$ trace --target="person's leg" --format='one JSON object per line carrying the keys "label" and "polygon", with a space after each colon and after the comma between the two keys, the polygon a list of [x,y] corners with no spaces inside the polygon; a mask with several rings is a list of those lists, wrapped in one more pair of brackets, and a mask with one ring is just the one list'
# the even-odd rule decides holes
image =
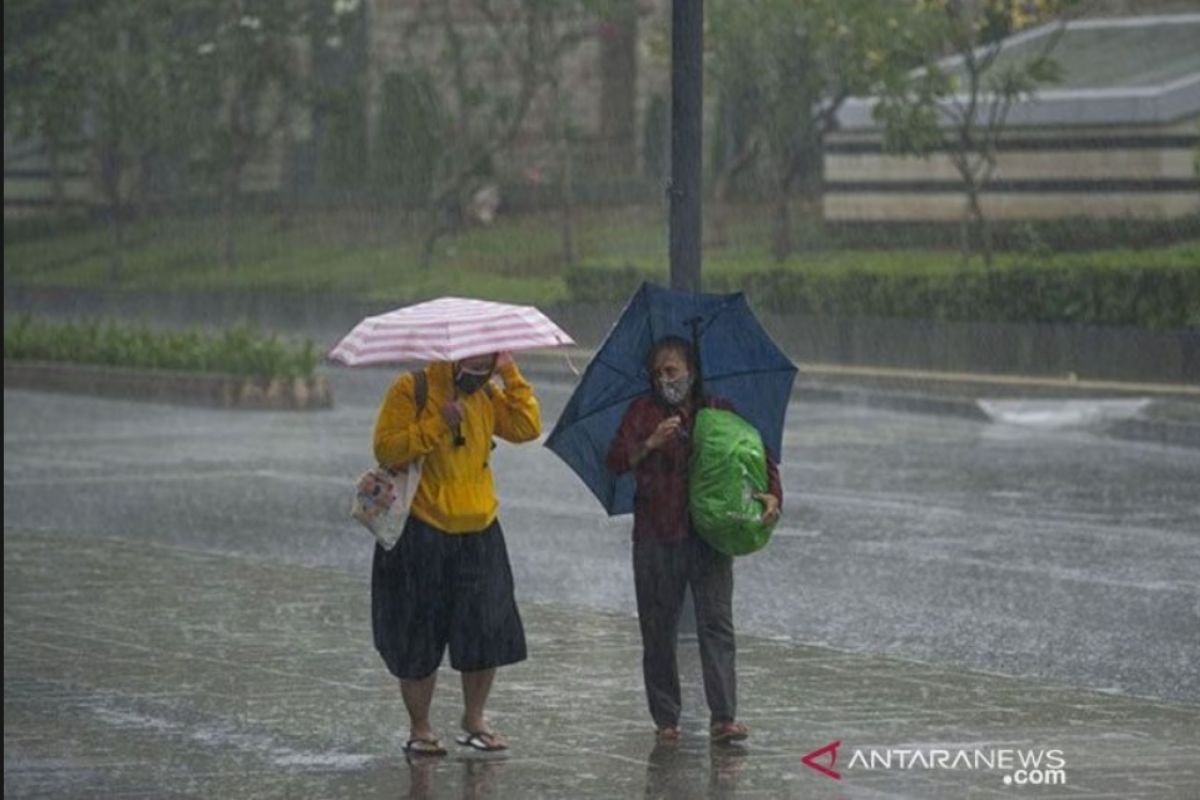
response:
{"label": "person's leg", "polygon": [[732,610],[733,574],[733,559],[717,551],[694,535],[689,542],[692,554],[690,577],[696,608],[696,618],[705,691],[713,725],[736,720],[736,649]]}
{"label": "person's leg", "polygon": [[430,721],[430,711],[437,675],[436,671],[424,679],[416,680],[400,679],[400,688],[405,706],[410,718],[410,740],[435,740],[435,736]]}
{"label": "person's leg", "polygon": [[659,543],[651,541],[640,541],[633,544],[633,565],[639,622],[643,646],[643,672],[648,705],[653,720],[660,731],[677,728],[681,709],[681,697],[676,652],[678,624],[686,582],[686,556],[681,545]]}
{"label": "person's leg", "polygon": [[470,733],[485,733],[499,746],[507,743],[492,730],[485,717],[485,707],[496,673],[495,668],[474,671],[465,671],[461,673],[464,704],[464,713],[462,724],[464,730]]}
{"label": "person's leg", "polygon": [[463,727],[468,734],[479,734],[482,741],[470,745],[482,749],[501,749],[507,745],[492,729],[486,719],[486,704],[498,667],[522,661],[527,655],[523,626],[515,600],[512,574],[502,531],[498,521],[481,533],[463,535],[458,540],[452,569],[454,590],[451,615],[449,647],[452,667],[461,672],[464,704]]}
{"label": "person's leg", "polygon": [[372,620],[375,643],[389,670],[399,679],[401,694],[410,719],[410,742],[415,741],[412,752],[428,752],[440,750],[430,724],[429,713],[438,668],[447,640],[448,619],[443,594],[441,561],[444,535],[411,516],[400,541],[389,552],[377,546],[373,563],[372,584]]}

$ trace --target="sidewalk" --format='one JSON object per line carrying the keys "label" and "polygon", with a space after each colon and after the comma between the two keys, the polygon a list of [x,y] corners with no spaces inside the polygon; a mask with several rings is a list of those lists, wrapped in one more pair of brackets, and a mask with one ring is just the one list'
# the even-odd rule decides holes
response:
{"label": "sidewalk", "polygon": [[[401,700],[370,645],[367,577],[162,546],[8,529],[4,541],[5,797],[227,798],[426,797],[454,798],[799,797],[857,798],[882,797],[1194,798],[1200,794],[1200,708],[1049,686],[1028,681],[741,636],[739,643],[741,715],[755,730],[745,750],[709,747],[693,646],[680,648],[686,691],[685,741],[678,748],[655,748],[641,693],[638,633],[633,619],[557,607],[523,605],[531,658],[501,672],[491,703],[493,721],[511,740],[512,751],[503,761],[459,752],[435,764],[408,766],[399,753],[404,734]],[[1067,784],[1054,787],[1006,786],[1002,769],[856,769],[851,760],[855,749],[989,749],[1061,749]],[[446,671],[435,702],[435,724],[445,738],[454,734],[458,682]],[[802,764],[802,755],[839,739],[838,782]]]}
{"label": "sidewalk", "polygon": [[[1200,385],[1086,380],[1068,376],[1061,378],[934,371],[880,367],[861,367],[801,362],[792,395],[797,399],[854,404],[914,413],[941,414],[985,421],[992,419],[977,401],[984,399],[1067,400],[1114,400],[1145,399],[1150,402],[1136,418],[1104,422],[1103,433],[1121,438],[1200,448]],[[523,369],[535,376],[575,380],[574,370],[582,374],[594,352],[583,348],[529,352],[520,356]]]}

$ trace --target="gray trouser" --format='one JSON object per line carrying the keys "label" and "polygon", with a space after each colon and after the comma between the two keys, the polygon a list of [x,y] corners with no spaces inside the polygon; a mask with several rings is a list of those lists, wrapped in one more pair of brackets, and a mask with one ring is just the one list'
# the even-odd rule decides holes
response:
{"label": "gray trouser", "polygon": [[643,648],[643,671],[650,714],[659,728],[678,725],[681,708],[680,687],[676,655],[678,625],[686,586],[692,586],[705,691],[713,723],[735,720],[736,709],[735,641],[732,616],[732,558],[720,553],[693,534],[683,542],[668,544],[651,541],[635,541],[633,547],[634,576]]}

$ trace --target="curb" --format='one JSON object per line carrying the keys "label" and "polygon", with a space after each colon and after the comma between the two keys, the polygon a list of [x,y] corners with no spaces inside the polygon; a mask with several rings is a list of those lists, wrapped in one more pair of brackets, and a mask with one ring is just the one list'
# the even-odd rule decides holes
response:
{"label": "curb", "polygon": [[307,379],[268,378],[227,374],[145,369],[70,363],[4,360],[4,387],[9,388],[94,395],[127,400],[169,403],[241,410],[316,410],[332,408],[333,394],[327,377],[320,375]]}
{"label": "curb", "polygon": [[864,386],[827,385],[817,382],[798,381],[793,388],[792,397],[801,401],[845,403],[896,411],[951,416],[979,421],[987,421],[991,418],[982,410],[973,398],[942,396],[912,392],[890,391]]}
{"label": "curb", "polygon": [[[1079,380],[1075,378],[1038,378],[1025,376],[969,374],[812,364],[802,364],[791,396],[798,401],[847,403],[902,412],[948,416],[988,423],[992,418],[978,405],[978,399],[1004,397],[1075,398],[1148,397],[1160,404],[1177,403],[1195,404],[1200,421],[1200,387],[1182,385]],[[1095,430],[1113,438],[1200,449],[1200,423],[1154,418],[1117,421]],[[592,350],[575,349],[564,352],[536,351],[519,356],[523,373],[546,379],[575,378],[564,356],[569,355],[581,375],[592,355]]]}
{"label": "curb", "polygon": [[1116,438],[1174,446],[1180,446],[1200,449],[1200,424],[1195,424],[1154,420],[1138,420],[1134,419],[1113,423],[1105,429],[1105,433]]}

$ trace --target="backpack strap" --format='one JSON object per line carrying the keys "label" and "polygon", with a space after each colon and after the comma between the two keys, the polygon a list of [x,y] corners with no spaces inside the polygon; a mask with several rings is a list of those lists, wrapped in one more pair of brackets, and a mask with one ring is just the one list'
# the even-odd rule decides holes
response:
{"label": "backpack strap", "polygon": [[426,373],[424,369],[413,371],[415,399],[417,410],[417,417],[419,418],[423,411],[427,403],[428,397],[428,381]]}

